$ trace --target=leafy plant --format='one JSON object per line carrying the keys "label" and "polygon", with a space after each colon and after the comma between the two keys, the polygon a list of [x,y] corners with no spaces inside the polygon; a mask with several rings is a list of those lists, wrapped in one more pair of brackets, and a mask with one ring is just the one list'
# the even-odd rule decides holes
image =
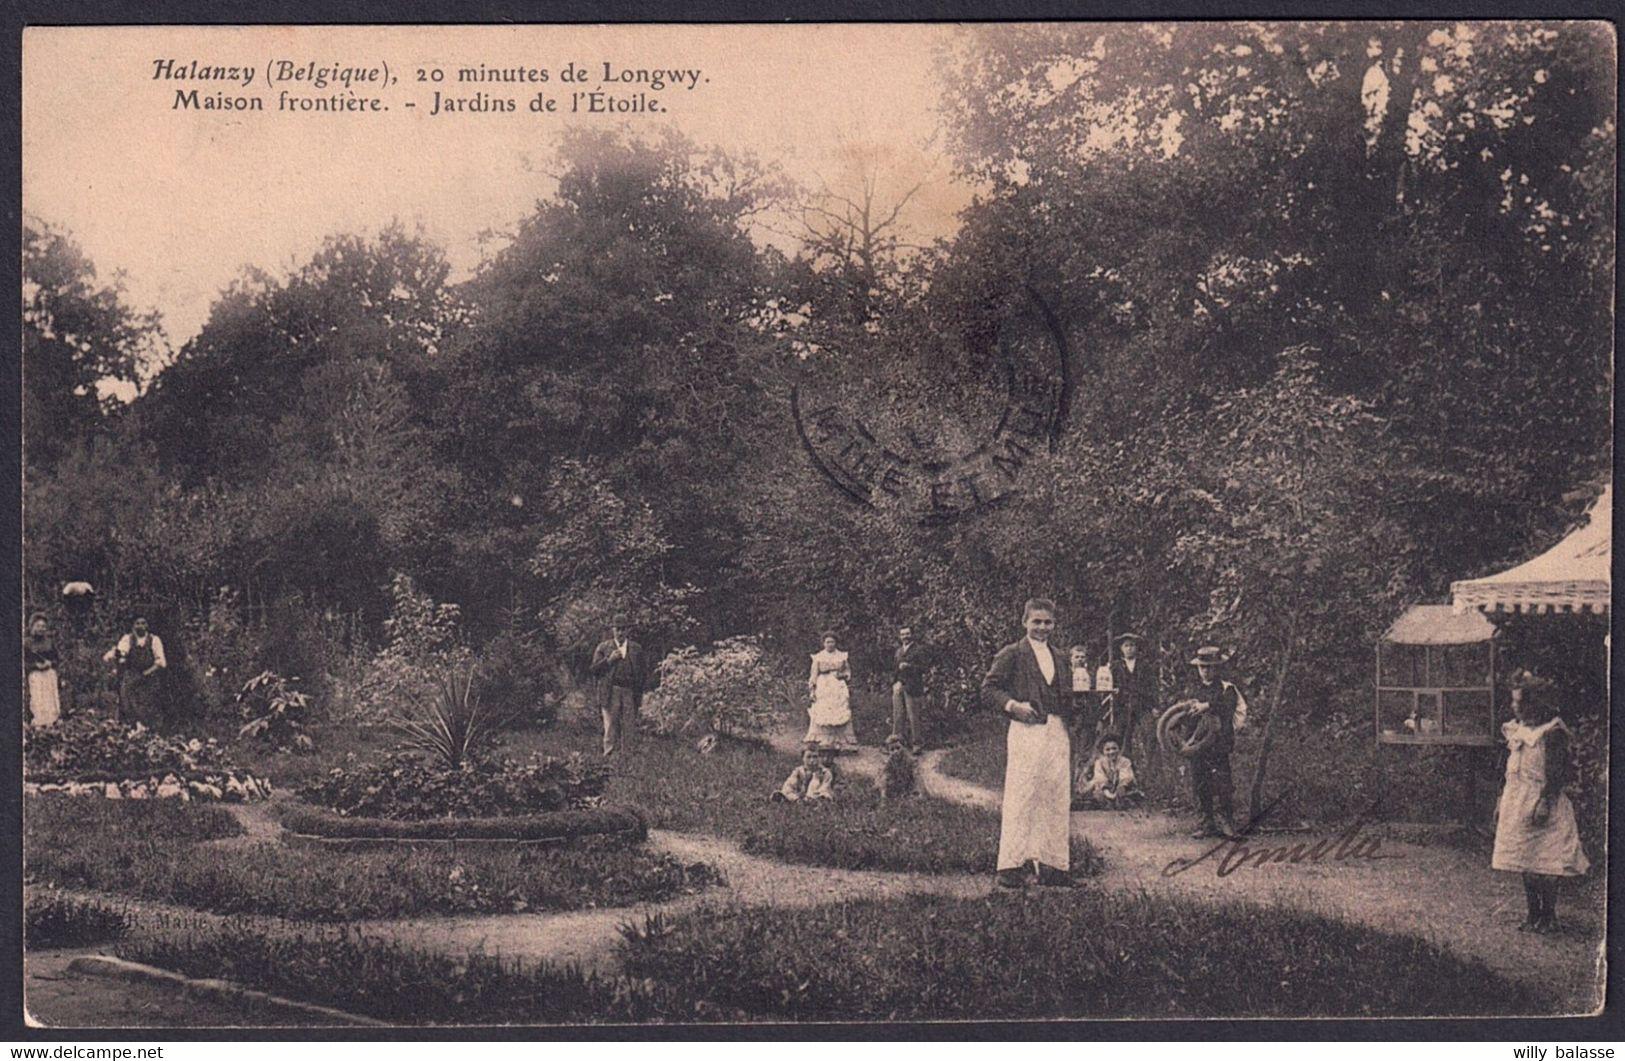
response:
{"label": "leafy plant", "polygon": [[475,671],[469,668],[461,671],[453,669],[443,673],[436,697],[415,701],[416,715],[391,717],[390,725],[400,733],[407,744],[430,755],[446,770],[459,770],[492,744],[496,735],[508,720],[508,714],[487,707],[475,691]]}
{"label": "leafy plant", "polygon": [[248,680],[237,693],[234,701],[242,718],[246,720],[239,731],[239,739],[258,739],[280,749],[291,749],[302,752],[313,750],[313,742],[304,729],[308,717],[309,697],[293,687],[299,678],[286,679],[268,669]]}

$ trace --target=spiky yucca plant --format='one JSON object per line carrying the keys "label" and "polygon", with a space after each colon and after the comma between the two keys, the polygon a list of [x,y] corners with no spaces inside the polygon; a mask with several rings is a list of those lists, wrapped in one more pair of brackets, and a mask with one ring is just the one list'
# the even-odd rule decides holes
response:
{"label": "spiky yucca plant", "polygon": [[460,769],[493,740],[504,720],[500,714],[484,705],[475,690],[475,667],[449,669],[442,677],[437,696],[427,701],[414,701],[415,713],[391,719],[391,726],[402,735],[406,744],[422,750],[451,770]]}

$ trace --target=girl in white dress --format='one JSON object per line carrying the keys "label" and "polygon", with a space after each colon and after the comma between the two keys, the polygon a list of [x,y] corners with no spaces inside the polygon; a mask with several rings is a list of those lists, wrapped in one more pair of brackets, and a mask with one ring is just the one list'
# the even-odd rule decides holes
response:
{"label": "girl in white dress", "polygon": [[1520,930],[1547,933],[1556,931],[1556,890],[1558,878],[1583,875],[1590,866],[1581,847],[1572,803],[1562,790],[1570,774],[1568,730],[1549,702],[1544,682],[1522,671],[1511,680],[1514,720],[1504,723],[1502,731],[1509,749],[1504,788],[1498,804],[1492,869],[1522,873],[1529,913]]}
{"label": "girl in white dress", "polygon": [[849,686],[851,671],[847,652],[837,650],[836,636],[831,632],[823,634],[823,650],[812,655],[808,686],[812,701],[809,710],[810,724],[804,740],[824,748],[855,748],[857,744],[852,723]]}

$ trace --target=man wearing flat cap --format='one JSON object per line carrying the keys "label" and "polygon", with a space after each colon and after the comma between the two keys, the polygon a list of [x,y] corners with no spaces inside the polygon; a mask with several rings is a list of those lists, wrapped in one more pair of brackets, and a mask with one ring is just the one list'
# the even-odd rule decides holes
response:
{"label": "man wearing flat cap", "polygon": [[629,619],[618,613],[611,620],[611,636],[600,643],[595,649],[590,669],[598,684],[597,691],[603,724],[603,754],[607,757],[614,755],[621,747],[627,731],[634,726],[647,681],[647,672],[643,648],[630,638]]}
{"label": "man wearing flat cap", "polygon": [[1218,646],[1202,646],[1190,661],[1197,671],[1197,678],[1187,696],[1197,715],[1210,715],[1217,721],[1217,734],[1209,744],[1190,759],[1195,799],[1202,815],[1202,822],[1191,835],[1195,838],[1236,835],[1233,818],[1233,782],[1230,757],[1233,749],[1234,733],[1245,726],[1248,706],[1236,686],[1219,677],[1220,668],[1228,659]]}

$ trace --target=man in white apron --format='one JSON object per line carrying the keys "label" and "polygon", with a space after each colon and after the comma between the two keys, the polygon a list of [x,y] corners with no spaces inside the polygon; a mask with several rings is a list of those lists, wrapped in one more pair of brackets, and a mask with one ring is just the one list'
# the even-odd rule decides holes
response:
{"label": "man in white apron", "polygon": [[1046,885],[1070,886],[1071,749],[1068,727],[1074,709],[1071,676],[1066,659],[1049,644],[1056,623],[1054,602],[1037,598],[1026,601],[1022,618],[1027,636],[999,650],[981,686],[984,703],[1010,718],[997,871],[1000,886],[1021,887],[1033,879]]}

